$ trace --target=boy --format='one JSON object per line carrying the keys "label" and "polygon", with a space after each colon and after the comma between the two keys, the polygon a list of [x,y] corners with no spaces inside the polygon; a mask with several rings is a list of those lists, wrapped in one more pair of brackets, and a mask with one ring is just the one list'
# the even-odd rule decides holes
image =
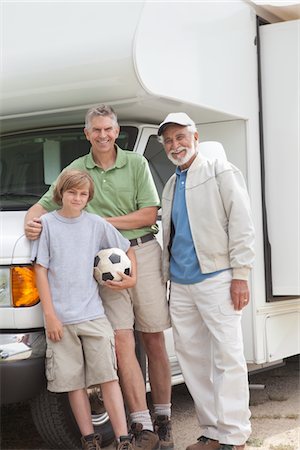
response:
{"label": "boy", "polygon": [[105,407],[109,415],[116,437],[116,448],[126,450],[135,448],[128,433],[123,401],[116,370],[116,360],[114,350],[114,332],[104,313],[97,282],[93,277],[94,256],[102,248],[118,247],[125,251],[130,259],[132,267],[130,276],[122,275],[122,282],[107,281],[107,285],[114,289],[118,289],[122,286],[131,287],[136,284],[136,263],[134,251],[127,240],[110,224],[98,216],[82,210],[93,197],[94,191],[93,181],[87,172],[75,170],[64,170],[60,176],[56,185],[53,198],[62,208],[42,216],[43,230],[39,240],[34,242],[32,250],[32,259],[35,263],[36,280],[44,315],[47,343],[46,373],[48,382],[48,389],[53,392],[68,392],[71,408],[82,435],[81,441],[83,450],[99,450],[101,445],[100,436],[94,433],[91,417],[91,410],[86,388],[100,384]]}

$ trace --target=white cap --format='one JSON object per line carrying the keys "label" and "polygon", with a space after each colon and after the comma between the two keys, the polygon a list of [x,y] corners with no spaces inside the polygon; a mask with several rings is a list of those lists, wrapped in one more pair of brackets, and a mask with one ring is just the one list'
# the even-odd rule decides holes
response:
{"label": "white cap", "polygon": [[158,136],[161,136],[162,133],[168,124],[176,124],[184,126],[188,126],[193,125],[196,129],[194,121],[185,113],[181,112],[177,113],[170,113],[165,119],[159,126],[158,132]]}

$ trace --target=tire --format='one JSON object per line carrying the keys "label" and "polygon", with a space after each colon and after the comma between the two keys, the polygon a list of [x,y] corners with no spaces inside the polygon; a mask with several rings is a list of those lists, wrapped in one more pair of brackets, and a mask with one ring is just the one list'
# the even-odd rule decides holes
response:
{"label": "tire", "polygon": [[[80,440],[81,435],[70,407],[67,393],[58,394],[50,392],[44,387],[39,395],[33,399],[30,403],[32,417],[37,430],[45,442],[49,447],[57,450],[70,449],[82,449]],[[101,395],[100,390],[94,389],[88,390],[91,405],[92,415],[92,420],[95,432],[102,436],[102,447],[109,446],[114,440],[114,433],[107,413],[101,400]],[[135,331],[136,353],[143,375],[145,383],[146,381],[146,357],[139,333]]]}
{"label": "tire", "polygon": [[[49,447],[57,450],[64,449],[82,449],[80,440],[81,435],[72,413],[68,399],[67,393],[59,394],[49,392],[45,388],[37,397],[30,402],[32,417],[38,432]],[[114,439],[114,435],[109,417],[98,397],[98,411],[93,410],[92,416],[95,432],[102,436],[102,446],[106,446],[112,443]],[[95,396],[91,401],[91,407],[95,407]],[[96,395],[94,390],[92,396]]]}

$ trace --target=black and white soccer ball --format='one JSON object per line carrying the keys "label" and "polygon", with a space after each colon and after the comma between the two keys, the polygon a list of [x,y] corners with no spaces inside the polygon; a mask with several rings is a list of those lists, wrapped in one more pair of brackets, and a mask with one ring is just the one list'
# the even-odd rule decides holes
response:
{"label": "black and white soccer ball", "polygon": [[101,284],[108,280],[119,281],[122,279],[118,272],[126,273],[126,275],[130,275],[131,266],[131,262],[130,260],[124,251],[118,248],[107,248],[99,251],[96,255],[94,261],[94,276],[98,283]]}

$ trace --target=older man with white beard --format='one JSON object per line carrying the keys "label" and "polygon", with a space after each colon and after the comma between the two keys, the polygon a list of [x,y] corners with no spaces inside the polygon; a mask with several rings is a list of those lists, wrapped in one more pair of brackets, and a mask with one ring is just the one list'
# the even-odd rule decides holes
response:
{"label": "older man with white beard", "polygon": [[251,432],[247,368],[244,356],[241,323],[242,310],[249,302],[248,276],[254,260],[254,232],[247,189],[241,172],[227,161],[216,160],[208,161],[198,150],[198,132],[192,119],[186,113],[170,113],[159,126],[158,135],[170,160],[177,166],[176,172],[167,183],[162,194],[163,253],[163,269],[165,281],[170,280],[170,308],[176,352],[186,384],[194,400],[196,412],[202,434],[196,443],[188,446],[186,450],[242,450]]}

